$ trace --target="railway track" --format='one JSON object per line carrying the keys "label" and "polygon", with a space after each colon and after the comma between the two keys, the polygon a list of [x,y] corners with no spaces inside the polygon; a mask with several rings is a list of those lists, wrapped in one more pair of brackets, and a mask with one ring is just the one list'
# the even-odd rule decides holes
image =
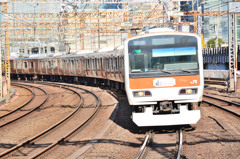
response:
{"label": "railway track", "polygon": [[11,109],[7,110],[7,113],[4,113],[4,114],[0,116],[0,120],[1,119],[13,113],[22,108],[26,105],[32,101],[35,95],[35,94],[30,88],[26,87],[25,87],[22,85],[12,84],[12,86],[16,86],[24,89],[30,92],[31,95],[27,95],[30,96],[31,96],[25,103],[19,106],[17,106],[17,107],[10,110]]}
{"label": "railway track", "polygon": [[[29,90],[32,94],[32,95],[31,99],[22,105],[13,110],[8,113],[1,116],[0,117],[0,128],[8,125],[26,116],[36,110],[40,107],[46,102],[48,98],[48,94],[46,91],[39,87],[26,84],[14,83],[12,84],[17,85],[23,87]],[[35,97],[38,96],[37,98]],[[34,88],[34,92],[33,90]]]}
{"label": "railway track", "polygon": [[212,84],[216,85],[227,86],[227,82],[222,80],[206,80],[205,78],[204,83],[207,84]]}
{"label": "railway track", "polygon": [[148,131],[142,146],[141,147],[135,159],[150,158],[173,158],[180,159],[182,148],[182,131],[181,127],[178,131],[178,143],[177,147],[178,147],[177,153],[173,150],[176,146],[176,138],[175,133],[161,133],[157,134],[152,131]]}
{"label": "railway track", "polygon": [[227,101],[222,99],[207,95],[204,95],[203,98],[203,102],[210,104],[208,105],[212,105],[214,106],[230,113],[238,117],[240,117],[240,104],[235,102]]}
{"label": "railway track", "polygon": [[[54,85],[58,86],[63,87],[66,89],[70,89],[76,93],[82,99],[75,110],[70,114],[66,117],[54,125],[45,130],[33,137],[19,144],[4,152],[0,154],[0,157],[10,156],[11,157],[30,158],[34,158],[39,157],[43,155],[48,151],[57,146],[58,144],[63,143],[76,132],[88,123],[95,115],[98,111],[100,107],[100,101],[98,97],[93,93],[89,91],[79,87],[66,85],[62,84],[58,84],[47,82],[48,83],[42,82],[40,84]],[[95,102],[96,106],[91,108],[89,107],[91,105],[84,105],[83,102],[83,98],[81,94],[81,93],[86,95],[89,96],[90,93],[95,99],[97,101]],[[83,108],[90,108],[90,109],[91,113],[88,113],[88,117],[83,120],[82,121],[80,116],[79,115],[82,111],[82,117],[84,113],[86,113]],[[76,121],[77,119],[81,120],[80,124]],[[80,94],[77,90],[82,90]],[[74,122],[78,124],[68,124]],[[72,129],[70,128],[75,127]]]}

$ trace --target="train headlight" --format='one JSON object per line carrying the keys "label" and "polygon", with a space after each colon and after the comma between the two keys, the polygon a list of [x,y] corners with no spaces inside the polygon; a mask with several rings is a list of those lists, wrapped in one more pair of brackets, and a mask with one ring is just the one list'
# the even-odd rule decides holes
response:
{"label": "train headlight", "polygon": [[144,96],[144,92],[140,91],[142,92],[138,92],[138,96]]}
{"label": "train headlight", "polygon": [[134,91],[133,93],[134,97],[144,97],[151,96],[151,92],[149,91]]}
{"label": "train headlight", "polygon": [[192,89],[187,89],[186,92],[188,94],[192,94]]}
{"label": "train headlight", "polygon": [[197,89],[195,88],[190,88],[186,89],[181,89],[179,92],[180,95],[186,95],[197,94]]}

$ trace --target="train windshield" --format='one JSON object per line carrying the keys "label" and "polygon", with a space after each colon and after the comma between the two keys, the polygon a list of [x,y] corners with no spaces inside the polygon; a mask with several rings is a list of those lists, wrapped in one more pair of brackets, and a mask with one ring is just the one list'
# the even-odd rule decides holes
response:
{"label": "train windshield", "polygon": [[130,73],[153,72],[166,72],[177,71],[181,70],[185,71],[196,70],[199,68],[197,54],[197,38],[192,36],[176,35],[160,35],[158,36],[145,37],[137,39],[130,40],[128,44],[129,57],[130,69]]}

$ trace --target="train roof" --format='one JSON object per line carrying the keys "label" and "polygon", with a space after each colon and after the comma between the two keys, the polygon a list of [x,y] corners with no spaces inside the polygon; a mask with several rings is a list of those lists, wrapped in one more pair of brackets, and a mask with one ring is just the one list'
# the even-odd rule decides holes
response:
{"label": "train roof", "polygon": [[146,32],[150,33],[163,32],[174,32],[174,30],[169,28],[154,28],[150,29],[148,31],[144,31],[141,33],[139,34],[141,35],[146,33]]}
{"label": "train roof", "polygon": [[35,54],[29,55],[22,57],[18,57],[16,53],[15,54],[11,54],[11,59],[16,60],[33,59],[43,59],[50,58],[48,59],[55,58],[70,58],[79,57],[83,57],[87,58],[91,56],[92,57],[107,56],[118,55],[122,53],[121,51],[123,50],[123,45],[121,45],[115,48],[113,47],[108,47],[100,49],[95,51],[89,50],[82,50],[76,53],[68,54],[61,53],[49,54]]}

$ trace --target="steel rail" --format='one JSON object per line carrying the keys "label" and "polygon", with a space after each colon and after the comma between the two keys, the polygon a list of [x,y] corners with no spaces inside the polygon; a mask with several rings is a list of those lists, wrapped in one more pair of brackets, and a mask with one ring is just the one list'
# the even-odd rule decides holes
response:
{"label": "steel rail", "polygon": [[[10,121],[4,124],[0,125],[0,128],[5,126],[18,120],[26,116],[36,110],[44,104],[48,99],[48,93],[44,90],[42,88],[30,85],[24,84],[20,83],[22,84],[18,83],[19,85],[23,85],[33,87],[38,89],[42,91],[43,91],[46,96],[43,102],[36,107],[32,109],[28,112]],[[15,84],[15,82],[11,82],[14,84]]]}
{"label": "steel rail", "polygon": [[[13,110],[1,116],[0,115],[0,119],[5,117],[17,111],[25,106],[31,102],[35,96],[35,93],[33,91],[26,87],[19,85],[17,86],[25,89],[26,89],[31,92],[32,96],[30,100],[29,100],[20,106]],[[12,85],[16,85],[18,84],[14,84]]]}
{"label": "steel rail", "polygon": [[[144,157],[146,150],[148,142],[149,143],[151,136],[151,134],[154,132],[150,131],[149,131],[145,138],[145,139],[142,146],[141,147],[135,159],[140,159]],[[182,133],[182,128],[180,128],[178,132],[178,136],[179,140],[178,145],[178,150],[177,154],[176,159],[180,159],[182,150],[182,141],[183,143],[182,136],[183,136]]]}
{"label": "steel rail", "polygon": [[236,102],[229,101],[219,98],[207,95],[202,95],[205,97],[211,98],[217,100],[228,103],[228,104],[235,105],[239,107],[240,107],[240,103],[236,103]]}
{"label": "steel rail", "polygon": [[[237,113],[233,111],[223,107],[214,103],[204,100],[203,101],[203,102],[208,103],[210,105],[212,105],[223,110],[228,112],[238,117],[240,117],[240,114]],[[237,106],[239,107],[239,104],[237,103],[234,104],[234,102],[226,101],[222,99],[220,99],[213,97],[204,95],[205,97],[212,98],[216,100],[217,100],[231,104],[235,105],[238,104]]]}
{"label": "steel rail", "polygon": [[80,98],[81,99],[80,102],[75,110],[66,117],[57,123],[41,132],[40,133],[25,141],[13,147],[12,148],[7,150],[0,154],[0,157],[3,157],[16,150],[28,144],[30,144],[35,140],[40,137],[49,132],[67,120],[71,117],[81,108],[82,102],[83,102],[82,97],[79,93],[75,91],[65,87],[64,89],[68,89],[68,90],[72,91],[77,94]]}
{"label": "steel rail", "polygon": [[[96,107],[88,119],[85,120],[81,125],[77,126],[74,130],[67,134],[63,137],[54,143],[53,143],[40,152],[30,157],[31,158],[35,158],[39,157],[51,149],[56,146],[60,143],[66,142],[65,141],[65,140],[75,133],[75,132],[79,130],[91,121],[95,116],[100,109],[101,105],[101,103],[99,97],[94,93],[90,91],[83,88],[78,87],[71,85],[62,85],[65,86],[69,86],[74,88],[83,90],[91,94],[96,98],[97,102]],[[47,83],[51,83],[53,82],[49,82]],[[58,84],[56,85],[60,85],[62,84]]]}
{"label": "steel rail", "polygon": [[182,150],[182,141],[183,143],[182,136],[183,136],[182,133],[182,128],[180,128],[178,132],[180,133],[178,133],[179,135],[179,140],[178,151],[176,159],[180,159]]}
{"label": "steel rail", "polygon": [[222,81],[212,80],[204,80],[204,83],[207,84],[213,84],[225,86],[227,85],[226,81]]}
{"label": "steel rail", "polygon": [[140,149],[135,159],[141,159],[143,157],[147,147],[147,145],[149,142],[151,137],[152,131],[148,131],[148,132],[143,143],[143,144]]}

